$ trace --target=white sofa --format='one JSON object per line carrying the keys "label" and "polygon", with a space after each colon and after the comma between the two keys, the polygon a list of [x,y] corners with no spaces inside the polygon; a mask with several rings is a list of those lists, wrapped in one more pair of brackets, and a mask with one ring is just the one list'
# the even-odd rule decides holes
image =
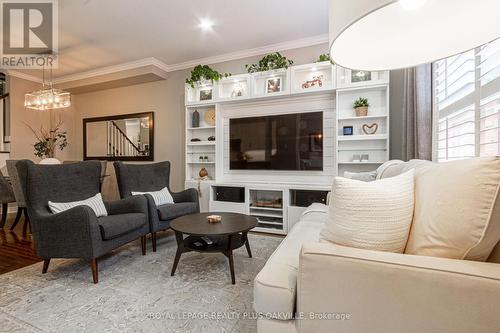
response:
{"label": "white sofa", "polygon": [[[254,309],[259,315],[257,326],[260,333],[374,332],[500,332],[500,242],[495,247],[487,262],[481,262],[372,251],[345,247],[318,241],[322,225],[328,220],[328,206],[314,203],[304,214],[302,218],[288,234],[256,277],[254,285]],[[395,175],[402,171],[395,168],[381,168],[377,178]],[[500,223],[500,201],[497,196],[493,212],[494,223]],[[392,162],[392,166],[401,164]]]}

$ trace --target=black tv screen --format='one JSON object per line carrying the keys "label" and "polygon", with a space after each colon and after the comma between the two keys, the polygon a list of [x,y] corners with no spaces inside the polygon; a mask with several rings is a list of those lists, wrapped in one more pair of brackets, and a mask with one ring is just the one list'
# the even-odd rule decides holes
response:
{"label": "black tv screen", "polygon": [[272,170],[323,171],[323,116],[322,112],[305,113],[230,119],[229,127],[230,137],[230,170]]}

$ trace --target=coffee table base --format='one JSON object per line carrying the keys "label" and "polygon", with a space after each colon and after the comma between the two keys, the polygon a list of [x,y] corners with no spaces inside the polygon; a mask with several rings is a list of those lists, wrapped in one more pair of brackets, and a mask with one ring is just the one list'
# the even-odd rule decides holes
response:
{"label": "coffee table base", "polygon": [[174,276],[178,264],[181,256],[184,253],[194,251],[202,253],[204,252],[209,253],[215,253],[219,252],[225,255],[228,259],[230,268],[232,284],[235,284],[235,279],[233,255],[233,250],[245,245],[250,259],[252,255],[248,239],[248,232],[233,234],[227,236],[209,237],[217,241],[213,245],[205,246],[196,246],[194,243],[198,242],[202,238],[198,236],[189,236],[184,238],[182,232],[175,231],[175,233],[177,244],[177,249],[171,273],[171,276]]}

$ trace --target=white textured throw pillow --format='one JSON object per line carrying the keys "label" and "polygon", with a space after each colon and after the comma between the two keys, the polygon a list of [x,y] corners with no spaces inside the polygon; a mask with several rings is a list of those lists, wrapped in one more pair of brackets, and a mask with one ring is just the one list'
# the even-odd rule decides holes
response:
{"label": "white textured throw pillow", "polygon": [[52,213],[56,214],[70,209],[77,206],[81,206],[85,205],[90,207],[95,213],[97,217],[103,216],[107,216],[107,211],[102,198],[101,193],[99,193],[94,196],[90,198],[84,200],[72,202],[60,203],[49,201],[48,206]]}
{"label": "white textured throw pillow", "polygon": [[173,204],[174,200],[167,187],[166,187],[162,189],[162,190],[150,192],[137,192],[131,191],[132,195],[141,195],[148,194],[152,196],[155,203],[158,206],[166,204]]}
{"label": "white textured throw pillow", "polygon": [[395,177],[371,182],[365,182],[338,177],[334,180],[329,207],[329,220],[321,232],[321,239],[345,246],[373,250],[403,253],[405,248],[412,220],[414,205],[414,169]]}

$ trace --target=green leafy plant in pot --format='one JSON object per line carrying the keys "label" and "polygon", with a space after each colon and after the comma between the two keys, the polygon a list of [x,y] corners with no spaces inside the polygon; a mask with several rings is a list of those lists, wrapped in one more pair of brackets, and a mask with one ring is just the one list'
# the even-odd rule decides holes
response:
{"label": "green leafy plant in pot", "polygon": [[245,67],[249,73],[261,72],[266,71],[279,69],[284,68],[286,69],[294,63],[293,61],[283,56],[278,52],[270,54],[265,56],[260,60],[259,60],[258,64],[252,64],[250,65],[246,64]]}
{"label": "green leafy plant in pot", "polygon": [[355,110],[356,116],[360,117],[363,116],[367,116],[368,112],[368,108],[370,105],[367,98],[360,97],[355,101],[353,106]]}
{"label": "green leafy plant in pot", "polygon": [[67,136],[67,132],[61,130],[63,123],[60,119],[59,121],[55,126],[51,126],[49,130],[44,129],[42,125],[38,131],[37,131],[27,124],[26,125],[33,133],[37,141],[34,144],[34,155],[42,159],[41,164],[57,164],[61,163],[55,158],[55,153],[58,148],[61,151],[67,147],[68,143]]}
{"label": "green leafy plant in pot", "polygon": [[329,54],[321,54],[316,62],[324,62],[329,61],[333,66],[335,63],[335,62],[331,60],[331,58]]}
{"label": "green leafy plant in pot", "polygon": [[186,79],[186,83],[190,85],[194,89],[196,83],[201,83],[204,81],[209,81],[212,83],[226,77],[228,77],[232,74],[228,73],[220,73],[214,70],[207,65],[196,65],[191,72],[191,77]]}

